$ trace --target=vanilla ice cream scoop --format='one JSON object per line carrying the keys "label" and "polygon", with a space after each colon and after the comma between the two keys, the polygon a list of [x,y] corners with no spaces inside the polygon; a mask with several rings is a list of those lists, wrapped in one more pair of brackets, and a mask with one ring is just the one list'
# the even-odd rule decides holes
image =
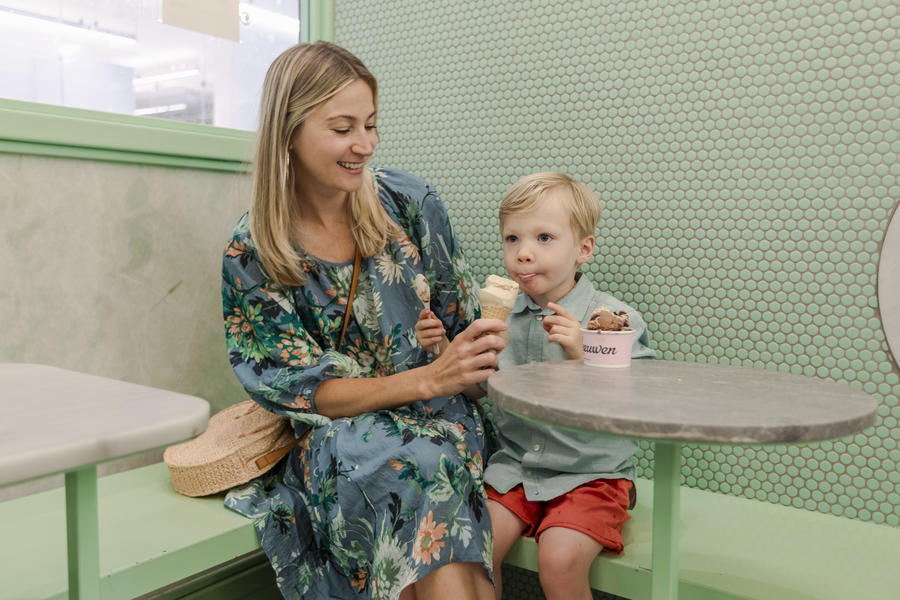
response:
{"label": "vanilla ice cream scoop", "polygon": [[497,307],[504,308],[508,311],[512,309],[519,291],[519,287],[517,283],[511,280],[495,275],[489,275],[485,281],[485,285],[479,292],[479,299],[482,305],[483,311],[485,307]]}
{"label": "vanilla ice cream scoop", "polygon": [[[496,275],[489,275],[485,281],[485,285],[479,292],[479,298],[481,305],[483,318],[493,318],[505,321],[515,303],[519,287],[516,282]],[[488,331],[481,335],[493,334],[498,335],[508,340],[508,335],[505,331],[501,332]]]}
{"label": "vanilla ice cream scoop", "polygon": [[416,275],[414,282],[415,291],[425,307],[429,307],[430,301],[430,287],[426,277],[421,273]]}

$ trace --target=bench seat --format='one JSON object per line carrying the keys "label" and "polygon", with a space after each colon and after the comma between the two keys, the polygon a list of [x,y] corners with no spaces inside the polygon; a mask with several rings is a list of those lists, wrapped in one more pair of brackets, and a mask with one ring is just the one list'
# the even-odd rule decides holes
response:
{"label": "bench seat", "polygon": [[[681,487],[679,600],[721,600],[744,599],[773,600],[880,600],[898,596],[900,588],[900,528],[863,522],[785,506]],[[591,573],[591,587],[605,592],[637,600],[650,597],[653,484],[650,480],[637,479],[638,502],[623,534],[625,549],[621,555],[604,554],[594,562]],[[537,562],[537,546],[532,539],[521,539],[504,561],[519,567],[535,570]]]}
{"label": "bench seat", "polygon": [[[223,507],[223,494],[202,498],[188,498],[173,491],[166,466],[162,462],[100,478],[98,484],[99,538],[101,581],[100,589],[103,599],[131,599],[258,549],[255,533],[248,519]],[[0,597],[18,600],[47,599],[62,600],[66,598],[66,536],[64,490],[60,488],[0,503],[0,528],[3,532],[3,542],[0,546]]]}
{"label": "bench seat", "polygon": [[[895,597],[900,587],[900,569],[895,568],[900,550],[900,528],[866,523],[808,511],[687,488],[681,489],[680,592],[681,600],[733,599],[788,600],[862,600]],[[208,570],[207,575],[154,594],[152,598],[277,598],[272,571],[261,554],[250,521],[222,507],[222,494],[206,498],[186,498],[173,492],[165,465],[160,463],[99,479],[99,507],[101,590],[104,600],[134,598]],[[0,503],[0,598],[19,600],[65,599],[66,576],[64,498],[62,488]],[[595,561],[591,576],[592,588],[636,600],[649,597],[652,511],[652,481],[637,480],[638,503],[625,530],[625,552],[620,556],[603,555]],[[538,549],[531,539],[521,539],[508,556],[507,563],[534,571]]]}

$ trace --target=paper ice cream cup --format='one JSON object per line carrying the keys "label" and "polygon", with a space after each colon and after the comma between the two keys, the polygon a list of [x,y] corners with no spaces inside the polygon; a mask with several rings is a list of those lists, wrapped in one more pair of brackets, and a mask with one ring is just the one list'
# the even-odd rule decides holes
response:
{"label": "paper ice cream cup", "polygon": [[631,358],[631,353],[634,337],[634,329],[628,328],[618,331],[591,330],[582,328],[583,346],[583,359],[585,364],[592,366],[618,368],[630,366]]}

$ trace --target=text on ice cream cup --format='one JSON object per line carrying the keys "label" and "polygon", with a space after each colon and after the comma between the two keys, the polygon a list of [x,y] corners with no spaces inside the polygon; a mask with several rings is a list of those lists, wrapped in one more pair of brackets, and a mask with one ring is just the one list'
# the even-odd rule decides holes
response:
{"label": "text on ice cream cup", "polygon": [[612,331],[590,330],[582,328],[583,348],[583,359],[586,365],[604,367],[629,367],[631,360],[631,352],[634,336],[634,330],[629,328],[619,331]]}

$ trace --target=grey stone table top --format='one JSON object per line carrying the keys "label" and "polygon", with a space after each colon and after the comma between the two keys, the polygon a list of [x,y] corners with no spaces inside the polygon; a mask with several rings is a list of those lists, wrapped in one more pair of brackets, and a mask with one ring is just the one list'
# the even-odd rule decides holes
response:
{"label": "grey stone table top", "polygon": [[860,431],[875,423],[877,402],[867,394],[842,383],[773,371],[732,366],[643,359],[633,360],[628,368],[604,368],[585,365],[580,360],[534,363],[504,369],[493,374],[488,381],[488,395],[506,410],[531,418],[569,427],[658,440],[737,443],[781,443],[833,439]]}
{"label": "grey stone table top", "polygon": [[57,473],[159,447],[190,438],[205,430],[209,416],[209,406],[206,400],[183,394],[42,365],[0,362],[0,486]]}

